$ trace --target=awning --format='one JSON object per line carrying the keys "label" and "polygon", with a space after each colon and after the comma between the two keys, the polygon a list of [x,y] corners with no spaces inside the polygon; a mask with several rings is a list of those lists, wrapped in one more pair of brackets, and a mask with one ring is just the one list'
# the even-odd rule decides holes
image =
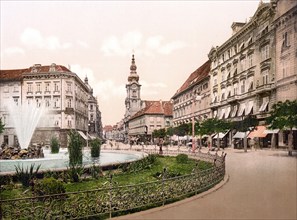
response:
{"label": "awning", "polygon": [[[222,139],[223,138],[227,135],[230,130],[228,130],[228,131],[224,133],[220,132],[219,134],[219,138]],[[216,134],[211,138],[216,139],[218,135]]]}
{"label": "awning", "polygon": [[240,105],[238,113],[238,116],[242,116],[245,109],[245,103],[243,103],[241,104]]}
{"label": "awning", "polygon": [[249,115],[253,107],[253,101],[249,101],[247,106],[246,107],[246,111],[245,115]]}
{"label": "awning", "polygon": [[232,137],[235,138],[241,138],[241,139],[245,137],[249,132],[239,132],[239,131]]}
{"label": "awning", "polygon": [[225,118],[227,119],[229,116],[231,110],[231,106],[230,106],[226,109]]}
{"label": "awning", "polygon": [[77,131],[85,141],[86,140],[88,139],[86,135],[81,131]]}
{"label": "awning", "polygon": [[221,109],[221,113],[219,119],[220,119],[224,118],[225,110],[226,109]]}
{"label": "awning", "polygon": [[233,110],[231,116],[231,117],[235,117],[238,109],[238,107],[236,104],[233,108]]}
{"label": "awning", "polygon": [[263,132],[266,134],[271,134],[278,133],[280,129],[275,129],[271,130],[267,129]]}
{"label": "awning", "polygon": [[265,111],[266,108],[269,102],[270,101],[265,101],[265,103],[264,101],[259,109],[259,112]]}
{"label": "awning", "polygon": [[248,138],[252,138],[256,137],[263,138],[267,136],[267,134],[263,132],[267,129],[266,128],[265,126],[257,126],[253,131],[252,130],[248,136]]}

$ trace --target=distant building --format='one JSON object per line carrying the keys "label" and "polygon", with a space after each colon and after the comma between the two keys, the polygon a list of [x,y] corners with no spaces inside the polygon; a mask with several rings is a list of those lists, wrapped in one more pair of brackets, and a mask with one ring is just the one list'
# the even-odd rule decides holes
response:
{"label": "distant building", "polygon": [[136,71],[137,67],[135,61],[134,55],[132,55],[132,62],[130,68],[130,74],[128,77],[128,82],[126,85],[127,96],[125,100],[125,104],[126,110],[123,122],[123,126],[120,127],[119,133],[124,134],[125,143],[133,139],[146,139],[151,138],[152,132],[156,129],[165,128],[172,125],[172,104],[168,101],[151,101],[141,100],[141,86],[139,82],[139,76]]}
{"label": "distant building", "polygon": [[88,102],[91,91],[89,85],[85,84],[77,75],[65,67],[54,63],[49,66],[43,66],[38,63],[27,69],[9,70],[1,70],[0,79],[0,90],[1,94],[0,113],[0,117],[4,118],[5,128],[4,133],[0,135],[0,143],[11,145],[15,144],[16,137],[11,118],[13,116],[9,114],[5,105],[13,99],[16,104],[29,103],[41,108],[41,104],[46,108],[47,112],[40,121],[31,140],[32,144],[42,142],[46,144],[50,144],[50,139],[55,136],[59,139],[62,147],[67,147],[68,140],[67,137],[69,130],[74,129],[78,131],[85,139],[88,129],[89,119]]}
{"label": "distant building", "polygon": [[173,102],[173,125],[177,126],[181,124],[188,123],[192,122],[193,117],[195,121],[200,121],[211,117],[210,100],[210,90],[209,81],[210,75],[209,77],[210,67],[211,61],[209,60],[206,62],[191,74],[187,79],[177,91],[172,98]]}

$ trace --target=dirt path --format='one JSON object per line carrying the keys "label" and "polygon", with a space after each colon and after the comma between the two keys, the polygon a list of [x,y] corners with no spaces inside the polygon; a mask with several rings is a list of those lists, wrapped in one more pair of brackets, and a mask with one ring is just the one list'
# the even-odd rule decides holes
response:
{"label": "dirt path", "polygon": [[123,216],[116,219],[297,219],[297,157],[288,157],[286,152],[282,151],[263,150],[259,151],[251,151],[244,153],[243,151],[227,149],[227,172],[229,176],[229,181],[218,190],[203,197],[199,196],[190,198],[185,201],[179,202],[162,207],[149,210],[142,212]]}

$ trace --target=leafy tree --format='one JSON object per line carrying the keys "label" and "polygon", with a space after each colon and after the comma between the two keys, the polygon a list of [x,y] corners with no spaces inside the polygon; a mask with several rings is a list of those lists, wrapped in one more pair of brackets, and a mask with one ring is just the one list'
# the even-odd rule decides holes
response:
{"label": "leafy tree", "polygon": [[[217,134],[218,149],[220,149],[220,144],[219,133],[221,132],[225,132],[229,129],[231,128],[231,124],[228,121],[215,118],[211,118],[204,120],[201,124],[199,131],[200,134],[203,135],[209,135],[209,136],[214,133],[218,133]],[[209,142],[212,143],[212,141]]]}
{"label": "leafy tree", "polygon": [[176,128],[176,132],[175,130],[176,135],[181,136],[186,136],[184,135],[189,134],[190,130],[189,124],[182,124],[177,127]]}
{"label": "leafy tree", "polygon": [[54,154],[59,153],[60,146],[57,138],[56,137],[52,137],[50,143],[51,153]]}
{"label": "leafy tree", "polygon": [[80,136],[78,132],[74,130],[71,130],[69,134],[70,139],[68,144],[69,158],[69,164],[72,168],[72,166],[81,165],[82,163],[82,148],[83,144]]}
{"label": "leafy tree", "polygon": [[[254,130],[258,124],[258,120],[257,120],[256,116],[251,115],[247,115],[243,120],[239,121],[234,121],[232,124],[232,128],[236,129],[238,131],[242,132],[246,132]],[[245,134],[244,139],[244,151],[247,152],[247,137]]]}
{"label": "leafy tree", "polygon": [[166,137],[166,132],[165,128],[161,128],[163,129],[154,130],[152,134],[153,136],[154,137],[158,139],[159,149],[159,153],[161,154],[163,153],[162,148],[164,140],[165,135]]}
{"label": "leafy tree", "polygon": [[3,133],[5,125],[2,121],[2,118],[0,118],[0,134]]}
{"label": "leafy tree", "polygon": [[289,129],[288,146],[288,153],[291,157],[292,156],[293,144],[293,127],[297,127],[297,100],[291,101],[287,100],[284,102],[279,102],[275,104],[272,106],[272,110],[270,112],[270,116],[266,119],[266,123],[269,124],[269,128],[273,129],[277,129],[284,130]]}

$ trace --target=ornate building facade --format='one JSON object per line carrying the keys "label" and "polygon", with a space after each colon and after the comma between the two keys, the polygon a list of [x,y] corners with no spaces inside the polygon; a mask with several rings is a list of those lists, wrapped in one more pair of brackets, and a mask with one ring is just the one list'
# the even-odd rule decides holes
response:
{"label": "ornate building facade", "polygon": [[91,92],[90,87],[85,83],[74,73],[65,67],[60,65],[52,64],[49,66],[44,66],[36,64],[27,69],[15,70],[1,70],[1,79],[0,88],[1,94],[0,113],[0,117],[4,118],[5,128],[4,133],[0,135],[0,143],[4,143],[10,145],[14,145],[16,138],[15,131],[10,119],[14,116],[9,114],[6,105],[13,99],[17,105],[27,103],[39,107],[43,106],[46,112],[41,119],[37,127],[31,140],[32,143],[41,142],[49,145],[51,137],[56,136],[59,140],[62,147],[67,147],[67,134],[70,129],[75,129],[86,138],[85,134],[88,130],[89,119],[88,102]]}
{"label": "ornate building facade", "polygon": [[209,82],[210,62],[209,60],[203,64],[203,65],[193,72],[177,91],[172,98],[173,104],[173,125],[176,126],[180,124],[192,122],[193,117],[196,121],[200,121],[207,118],[211,117],[210,102],[210,89]]}

